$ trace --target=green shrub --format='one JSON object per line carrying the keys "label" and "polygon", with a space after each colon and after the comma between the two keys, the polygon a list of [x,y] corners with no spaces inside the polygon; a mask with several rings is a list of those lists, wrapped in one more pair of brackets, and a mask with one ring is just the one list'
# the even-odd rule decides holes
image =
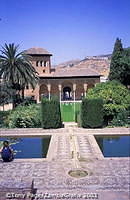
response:
{"label": "green shrub", "polygon": [[118,115],[116,114],[123,112],[129,108],[130,104],[130,91],[123,85],[116,81],[109,81],[105,83],[100,83],[96,85],[97,86],[93,88],[88,90],[87,97],[90,98],[102,98],[104,102],[103,108],[104,106],[104,112],[105,118],[109,121],[113,119],[115,115],[116,116]]}
{"label": "green shrub", "polygon": [[103,125],[103,100],[99,98],[94,98],[96,99],[83,99],[81,107],[81,117],[82,127],[87,128],[95,128],[102,127]]}
{"label": "green shrub", "polygon": [[8,117],[11,112],[12,111],[0,111],[0,128],[6,128],[7,126],[7,121]]}
{"label": "green shrub", "polygon": [[59,101],[55,100],[57,99],[52,99],[49,101],[48,99],[44,99],[43,97],[42,102],[42,127],[46,129],[51,128],[58,128],[62,127],[61,114],[60,108],[60,104]]}
{"label": "green shrub", "polygon": [[115,116],[109,125],[112,126],[130,126],[130,112],[128,111],[124,111],[122,112],[117,114],[117,116]]}
{"label": "green shrub", "polygon": [[33,105],[25,106],[19,106],[11,112],[10,116],[9,114],[8,120],[9,128],[32,128],[41,127],[41,118],[40,107],[39,105],[31,104]]}

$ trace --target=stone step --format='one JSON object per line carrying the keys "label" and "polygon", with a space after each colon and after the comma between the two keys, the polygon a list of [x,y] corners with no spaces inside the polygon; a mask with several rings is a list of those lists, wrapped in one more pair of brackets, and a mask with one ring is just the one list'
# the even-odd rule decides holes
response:
{"label": "stone step", "polygon": [[72,127],[73,128],[77,128],[78,126],[76,122],[63,122],[64,126],[64,128],[68,128]]}

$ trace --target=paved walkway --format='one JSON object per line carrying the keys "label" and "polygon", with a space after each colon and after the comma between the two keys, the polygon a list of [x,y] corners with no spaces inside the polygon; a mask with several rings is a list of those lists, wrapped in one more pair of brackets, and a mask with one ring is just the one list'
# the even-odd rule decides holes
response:
{"label": "paved walkway", "polygon": [[[13,188],[23,188],[23,185],[34,180],[34,186],[37,190],[37,194],[43,193],[47,195],[52,194],[66,195],[66,199],[74,199],[71,197],[75,195],[75,199],[85,199],[86,195],[91,192],[96,193],[93,199],[97,199],[97,194],[99,200],[129,200],[129,166],[130,162],[129,158],[123,158],[107,159],[102,156],[97,146],[93,141],[93,134],[104,134],[109,132],[117,134],[128,134],[130,130],[126,129],[112,129],[99,130],[87,130],[75,128],[68,129],[52,130],[32,129],[18,130],[0,130],[1,137],[3,134],[8,135],[28,135],[32,134],[37,135],[44,135],[53,134],[51,141],[47,159],[39,159],[23,160],[17,159],[10,163],[4,163],[0,160],[0,188],[10,188],[11,188],[13,184]],[[87,170],[89,175],[85,177],[79,178],[75,178],[68,175],[69,170],[78,169]],[[80,198],[77,198],[79,194]],[[50,199],[55,199],[54,197]]]}

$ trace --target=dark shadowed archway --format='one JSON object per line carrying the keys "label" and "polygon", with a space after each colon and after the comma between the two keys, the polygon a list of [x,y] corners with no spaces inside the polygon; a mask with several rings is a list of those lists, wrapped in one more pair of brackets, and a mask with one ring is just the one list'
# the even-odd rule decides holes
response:
{"label": "dark shadowed archway", "polygon": [[63,90],[63,100],[71,100],[72,98],[72,93],[71,88],[67,86],[68,87],[64,87]]}
{"label": "dark shadowed archway", "polygon": [[40,99],[39,97],[40,100],[40,102],[42,97],[48,98],[48,90],[46,84],[42,84],[40,87],[39,94]]}

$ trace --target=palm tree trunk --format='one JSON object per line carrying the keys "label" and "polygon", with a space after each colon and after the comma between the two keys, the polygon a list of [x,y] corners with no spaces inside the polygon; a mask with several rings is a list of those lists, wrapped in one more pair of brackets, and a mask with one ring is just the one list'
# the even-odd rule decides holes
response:
{"label": "palm tree trunk", "polygon": [[3,104],[3,112],[4,110],[4,102]]}
{"label": "palm tree trunk", "polygon": [[22,88],[22,98],[24,101],[24,88]]}

